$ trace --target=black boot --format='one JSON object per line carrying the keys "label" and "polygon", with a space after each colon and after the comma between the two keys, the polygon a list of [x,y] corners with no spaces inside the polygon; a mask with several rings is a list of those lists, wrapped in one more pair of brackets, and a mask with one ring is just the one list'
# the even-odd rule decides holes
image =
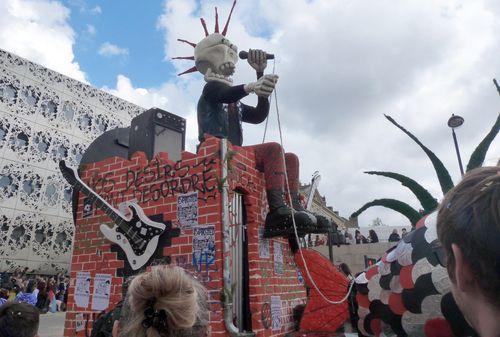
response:
{"label": "black boot", "polygon": [[293,208],[297,211],[306,212],[313,215],[317,220],[317,225],[313,232],[310,233],[328,233],[332,228],[332,223],[329,219],[324,216],[311,212],[305,209],[300,201],[300,196],[298,192],[292,192],[291,195]]}
{"label": "black boot", "polygon": [[269,207],[269,212],[266,218],[264,236],[266,238],[291,235],[295,233],[293,224],[292,215],[294,218],[299,236],[302,236],[309,233],[317,227],[316,218],[311,214],[300,211],[294,211],[284,203],[283,190],[273,189],[271,190],[266,190]]}

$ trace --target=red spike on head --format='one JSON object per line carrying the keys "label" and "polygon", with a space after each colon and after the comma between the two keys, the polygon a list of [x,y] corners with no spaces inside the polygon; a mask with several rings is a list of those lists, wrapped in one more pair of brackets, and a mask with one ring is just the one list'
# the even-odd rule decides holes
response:
{"label": "red spike on head", "polygon": [[217,7],[215,7],[215,28],[214,32],[217,33],[219,33],[219,29],[218,14]]}
{"label": "red spike on head", "polygon": [[177,41],[189,44],[190,45],[193,47],[196,47],[196,44],[183,39],[177,39]]}
{"label": "red spike on head", "polygon": [[197,67],[195,66],[193,66],[193,67],[183,72],[178,74],[178,76],[179,76],[189,73],[195,72],[197,71]]}
{"label": "red spike on head", "polygon": [[205,20],[202,18],[200,18],[201,23],[204,29],[205,35],[206,36],[208,36],[209,35]]}
{"label": "red spike on head", "polygon": [[226,35],[228,27],[231,17],[234,8],[236,3],[236,0],[234,0],[231,10],[228,17],[227,21],[221,34],[224,36]]}

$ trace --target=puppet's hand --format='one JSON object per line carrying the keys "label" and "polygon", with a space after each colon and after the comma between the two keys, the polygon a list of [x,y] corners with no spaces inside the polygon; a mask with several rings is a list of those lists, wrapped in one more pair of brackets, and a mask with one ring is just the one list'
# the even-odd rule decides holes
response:
{"label": "puppet's hand", "polygon": [[258,72],[263,72],[267,66],[267,61],[266,56],[267,56],[265,52],[261,50],[257,49],[250,49],[248,53],[248,57],[247,60],[248,62],[251,66],[253,68]]}
{"label": "puppet's hand", "polygon": [[257,82],[253,82],[248,84],[243,87],[247,93],[254,92],[257,96],[266,98],[270,96],[274,89],[278,80],[278,76],[273,74],[269,74],[267,75],[263,75]]}

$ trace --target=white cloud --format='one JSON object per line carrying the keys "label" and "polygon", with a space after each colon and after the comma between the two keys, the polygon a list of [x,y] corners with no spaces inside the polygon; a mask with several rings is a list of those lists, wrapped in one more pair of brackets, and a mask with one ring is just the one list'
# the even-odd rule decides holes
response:
{"label": "white cloud", "polygon": [[87,82],[85,73],[81,70],[79,65],[74,59],[73,46],[75,42],[75,34],[69,23],[69,17],[70,11],[59,2],[55,1],[39,0],[5,0],[0,2],[0,48],[1,48],[44,66],[81,81]]}
{"label": "white cloud", "polygon": [[[454,180],[458,182],[459,174],[450,131],[445,123],[452,112],[464,116],[465,124],[457,133],[465,165],[474,148],[490,128],[497,117],[499,98],[491,80],[495,76],[500,79],[500,40],[499,11],[486,2],[444,1],[437,3],[431,0],[402,2],[384,1],[369,3],[364,1],[294,0],[258,1],[238,1],[229,29],[228,38],[241,49],[258,48],[270,51],[277,56],[276,72],[281,76],[277,87],[285,150],[297,153],[301,160],[301,180],[306,183],[314,171],[319,170],[323,176],[320,189],[332,206],[347,217],[364,203],[377,198],[395,198],[406,202],[418,210],[420,206],[414,196],[399,183],[385,178],[365,175],[362,171],[377,170],[400,172],[414,178],[439,199],[442,194],[432,166],[420,148],[384,118],[382,114],[389,114],[413,132],[441,158]],[[145,107],[159,106],[188,119],[188,149],[193,151],[197,140],[196,104],[204,83],[200,74],[190,74],[169,81],[159,88],[136,89],[130,79],[120,76],[112,92]],[[194,49],[175,40],[180,37],[197,43],[204,35],[198,18],[202,15],[213,32],[213,5],[219,5],[220,25],[224,25],[231,2],[207,1],[200,8],[195,0],[171,0],[165,2],[164,12],[158,21],[158,27],[165,32],[165,61],[174,56],[191,56]],[[384,223],[391,225],[407,225],[407,219],[384,208],[371,208],[360,217],[360,224],[369,224],[374,217],[381,217]],[[262,143],[264,125],[245,124],[244,129],[245,145]],[[244,83],[254,80],[255,74],[244,61],[237,65],[236,83]],[[274,102],[270,115],[266,141],[279,141]],[[500,145],[498,141],[491,146],[487,156],[487,163],[495,163],[500,154]],[[178,72],[193,66],[190,61],[173,61]],[[247,97],[245,103],[255,102],[255,97]],[[271,72],[274,63],[270,62],[267,72]]]}
{"label": "white cloud", "polygon": [[107,57],[120,56],[126,56],[130,53],[129,52],[127,48],[122,48],[114,44],[107,42],[103,42],[105,43],[102,43],[98,51],[99,55]]}
{"label": "white cloud", "polygon": [[87,28],[86,31],[89,36],[91,36],[95,35],[97,31],[94,25],[90,24],[87,24]]}

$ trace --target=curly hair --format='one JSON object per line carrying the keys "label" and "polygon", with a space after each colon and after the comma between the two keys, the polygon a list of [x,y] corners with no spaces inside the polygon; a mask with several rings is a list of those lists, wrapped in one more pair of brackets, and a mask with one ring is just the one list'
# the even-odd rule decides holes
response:
{"label": "curly hair", "polygon": [[461,249],[464,259],[473,270],[478,287],[487,299],[496,307],[500,309],[500,258],[500,167],[483,167],[471,171],[465,175],[462,181],[445,195],[438,212],[437,225],[438,237],[444,249],[446,264],[451,280],[454,281],[454,275],[455,261],[451,246],[455,244]]}
{"label": "curly hair", "polygon": [[123,307],[120,322],[120,337],[153,337],[202,336],[206,335],[208,324],[207,296],[205,288],[196,280],[179,267],[162,265],[152,267],[151,271],[140,274],[133,278],[129,286],[126,299]]}

